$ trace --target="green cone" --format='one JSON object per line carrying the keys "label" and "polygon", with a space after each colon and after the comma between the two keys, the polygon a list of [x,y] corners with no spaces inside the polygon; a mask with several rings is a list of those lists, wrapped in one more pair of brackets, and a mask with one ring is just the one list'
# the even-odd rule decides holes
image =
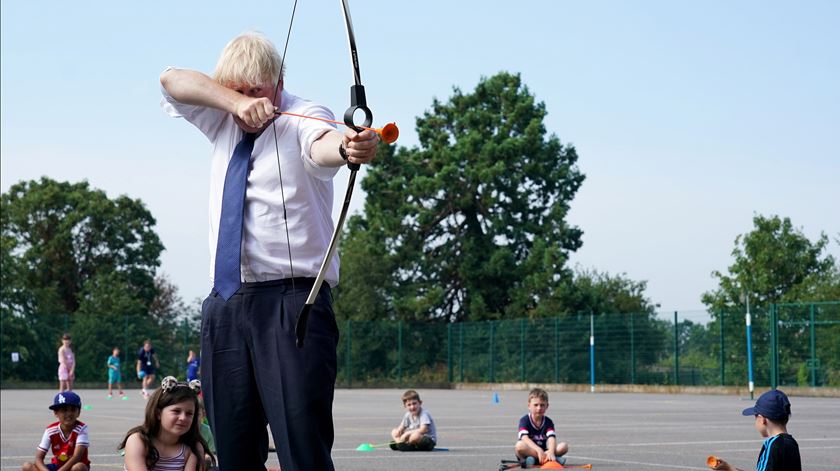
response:
{"label": "green cone", "polygon": [[374,451],[374,447],[369,443],[363,443],[356,448],[356,451],[369,452]]}

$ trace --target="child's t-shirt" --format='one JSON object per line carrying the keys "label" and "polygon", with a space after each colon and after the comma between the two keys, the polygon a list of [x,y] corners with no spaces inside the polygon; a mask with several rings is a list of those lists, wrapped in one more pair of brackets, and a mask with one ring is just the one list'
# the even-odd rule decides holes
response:
{"label": "child's t-shirt", "polygon": [[38,446],[38,449],[46,453],[52,450],[53,456],[51,463],[60,467],[70,458],[74,455],[76,445],[86,446],[81,462],[90,467],[90,462],[88,459],[89,442],[87,425],[82,422],[77,420],[75,425],[69,436],[65,437],[60,427],[60,422],[56,422],[49,425],[46,429]]}
{"label": "child's t-shirt", "polygon": [[801,460],[799,452],[798,444],[790,434],[784,433],[765,439],[759,454],[755,471],[801,471]]}
{"label": "child's t-shirt", "polygon": [[108,357],[107,365],[108,363],[109,367],[109,370],[114,371],[114,369],[110,368],[110,366],[114,366],[116,367],[116,371],[119,372],[120,368],[120,361],[119,357],[115,357],[112,355]]}
{"label": "child's t-shirt", "polygon": [[153,362],[153,357],[155,353],[154,347],[147,351],[142,347],[138,350],[137,357],[141,364],[141,369],[147,373],[153,373],[155,369]]}
{"label": "child's t-shirt", "polygon": [[209,451],[214,454],[217,454],[214,437],[211,429],[206,419],[206,418],[200,421],[200,434],[204,439],[208,446]]}
{"label": "child's t-shirt", "polygon": [[544,450],[547,450],[546,443],[549,437],[555,436],[554,424],[552,420],[545,415],[540,425],[535,424],[529,413],[520,419],[519,424],[518,440],[524,436],[528,436],[536,444]]}
{"label": "child's t-shirt", "polygon": [[428,425],[428,431],[427,435],[434,441],[436,442],[436,428],[433,420],[430,414],[425,409],[421,409],[421,412],[416,417],[412,416],[410,412],[406,412],[403,419],[402,424],[406,431],[409,431],[418,429],[423,425]]}
{"label": "child's t-shirt", "polygon": [[200,358],[196,358],[187,364],[187,369],[186,373],[187,381],[191,381],[198,378],[198,370],[200,366]]}

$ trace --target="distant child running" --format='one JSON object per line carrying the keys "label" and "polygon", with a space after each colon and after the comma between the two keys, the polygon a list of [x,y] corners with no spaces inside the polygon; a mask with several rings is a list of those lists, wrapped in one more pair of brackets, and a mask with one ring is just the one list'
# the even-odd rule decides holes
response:
{"label": "distant child running", "polygon": [[198,358],[193,350],[189,350],[188,354],[187,363],[186,377],[188,382],[190,381],[199,379],[200,358]]}
{"label": "distant child running", "polygon": [[407,411],[404,416],[400,425],[391,432],[393,441],[390,445],[391,450],[408,451],[430,451],[434,449],[437,440],[435,423],[428,411],[422,408],[422,402],[417,392],[413,390],[408,390],[402,396],[403,405]]}
{"label": "distant child running", "polygon": [[[87,471],[91,468],[88,458],[88,449],[90,445],[87,425],[78,420],[82,406],[80,397],[72,391],[58,393],[54,398],[53,405],[49,406],[58,420],[47,427],[37,448],[34,463],[27,462],[22,466],[22,471],[58,471]],[[48,451],[51,450],[54,455],[50,463],[45,465],[44,460]]]}
{"label": "distant child running", "polygon": [[120,364],[120,350],[117,346],[113,348],[112,355],[107,358],[108,378],[108,399],[112,399],[112,389],[114,384],[117,384],[121,398],[126,399],[122,388]]}
{"label": "distant child running", "polygon": [[201,385],[196,381],[189,383],[179,382],[173,377],[169,376],[164,378],[159,389],[152,393],[146,406],[144,423],[128,431],[126,437],[118,448],[125,451],[124,463],[126,471],[200,471],[205,469],[205,454],[209,453],[208,447],[200,433],[198,410],[198,394]]}
{"label": "distant child running", "polygon": [[72,390],[75,377],[75,358],[74,353],[71,347],[71,338],[69,334],[65,333],[62,338],[62,344],[59,348],[57,353],[58,363],[59,392]]}
{"label": "distant child running", "polygon": [[[761,395],[758,399],[754,407],[743,410],[742,415],[747,416],[754,416],[755,420],[754,426],[761,436],[765,438],[757,460],[756,471],[801,471],[801,463],[798,445],[794,438],[787,432],[786,426],[791,414],[791,404],[785,393],[779,390],[770,390]],[[714,470],[739,471],[741,470],[718,458]]]}
{"label": "distant child running", "polygon": [[556,461],[562,465],[566,460],[561,456],[568,452],[568,445],[564,442],[557,442],[553,420],[545,415],[549,405],[548,394],[544,389],[534,388],[529,392],[528,401],[529,414],[522,417],[519,422],[518,440],[515,446],[515,452],[518,460],[524,460],[526,468],[544,464],[549,461]]}

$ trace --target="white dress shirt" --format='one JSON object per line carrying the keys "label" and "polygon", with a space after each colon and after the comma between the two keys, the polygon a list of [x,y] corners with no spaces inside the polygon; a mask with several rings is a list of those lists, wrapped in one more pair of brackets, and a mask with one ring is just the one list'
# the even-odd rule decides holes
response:
{"label": "white dress shirt", "polygon": [[[340,168],[319,166],[310,155],[311,144],[335,126],[320,121],[283,115],[275,120],[256,140],[251,158],[245,198],[241,255],[241,275],[244,282],[265,281],[295,277],[315,277],[328,247],[334,226],[331,216],[334,193],[332,179]],[[209,207],[210,282],[212,287],[219,224],[225,176],[229,161],[243,134],[230,113],[213,108],[179,103],[162,88],[163,98],[160,105],[169,116],[184,118],[198,128],[212,143]],[[292,95],[285,90],[281,91],[281,110],[311,116],[334,119],[330,109]],[[338,284],[339,259],[334,255],[324,279],[333,287]],[[288,222],[284,218],[280,180],[281,171],[286,211]],[[275,150],[275,130],[279,155]],[[292,255],[290,268],[289,249]],[[287,243],[286,222],[289,236]]]}

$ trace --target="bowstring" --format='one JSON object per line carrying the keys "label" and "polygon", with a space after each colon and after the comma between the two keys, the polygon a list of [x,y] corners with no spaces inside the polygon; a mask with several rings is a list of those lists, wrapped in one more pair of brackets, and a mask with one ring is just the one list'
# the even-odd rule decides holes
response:
{"label": "bowstring", "polygon": [[[276,157],[282,202],[283,214],[285,225],[285,230],[287,241],[288,254],[293,297],[296,297],[295,281],[290,240],[289,226],[289,222],[287,214],[281,165],[279,153],[279,148],[277,132],[277,128],[273,120],[272,122],[273,134],[275,146]],[[286,38],[277,79],[274,96],[276,101],[280,92],[280,87],[283,77],[283,69],[288,48],[297,5],[297,0],[295,0],[293,6]]]}

